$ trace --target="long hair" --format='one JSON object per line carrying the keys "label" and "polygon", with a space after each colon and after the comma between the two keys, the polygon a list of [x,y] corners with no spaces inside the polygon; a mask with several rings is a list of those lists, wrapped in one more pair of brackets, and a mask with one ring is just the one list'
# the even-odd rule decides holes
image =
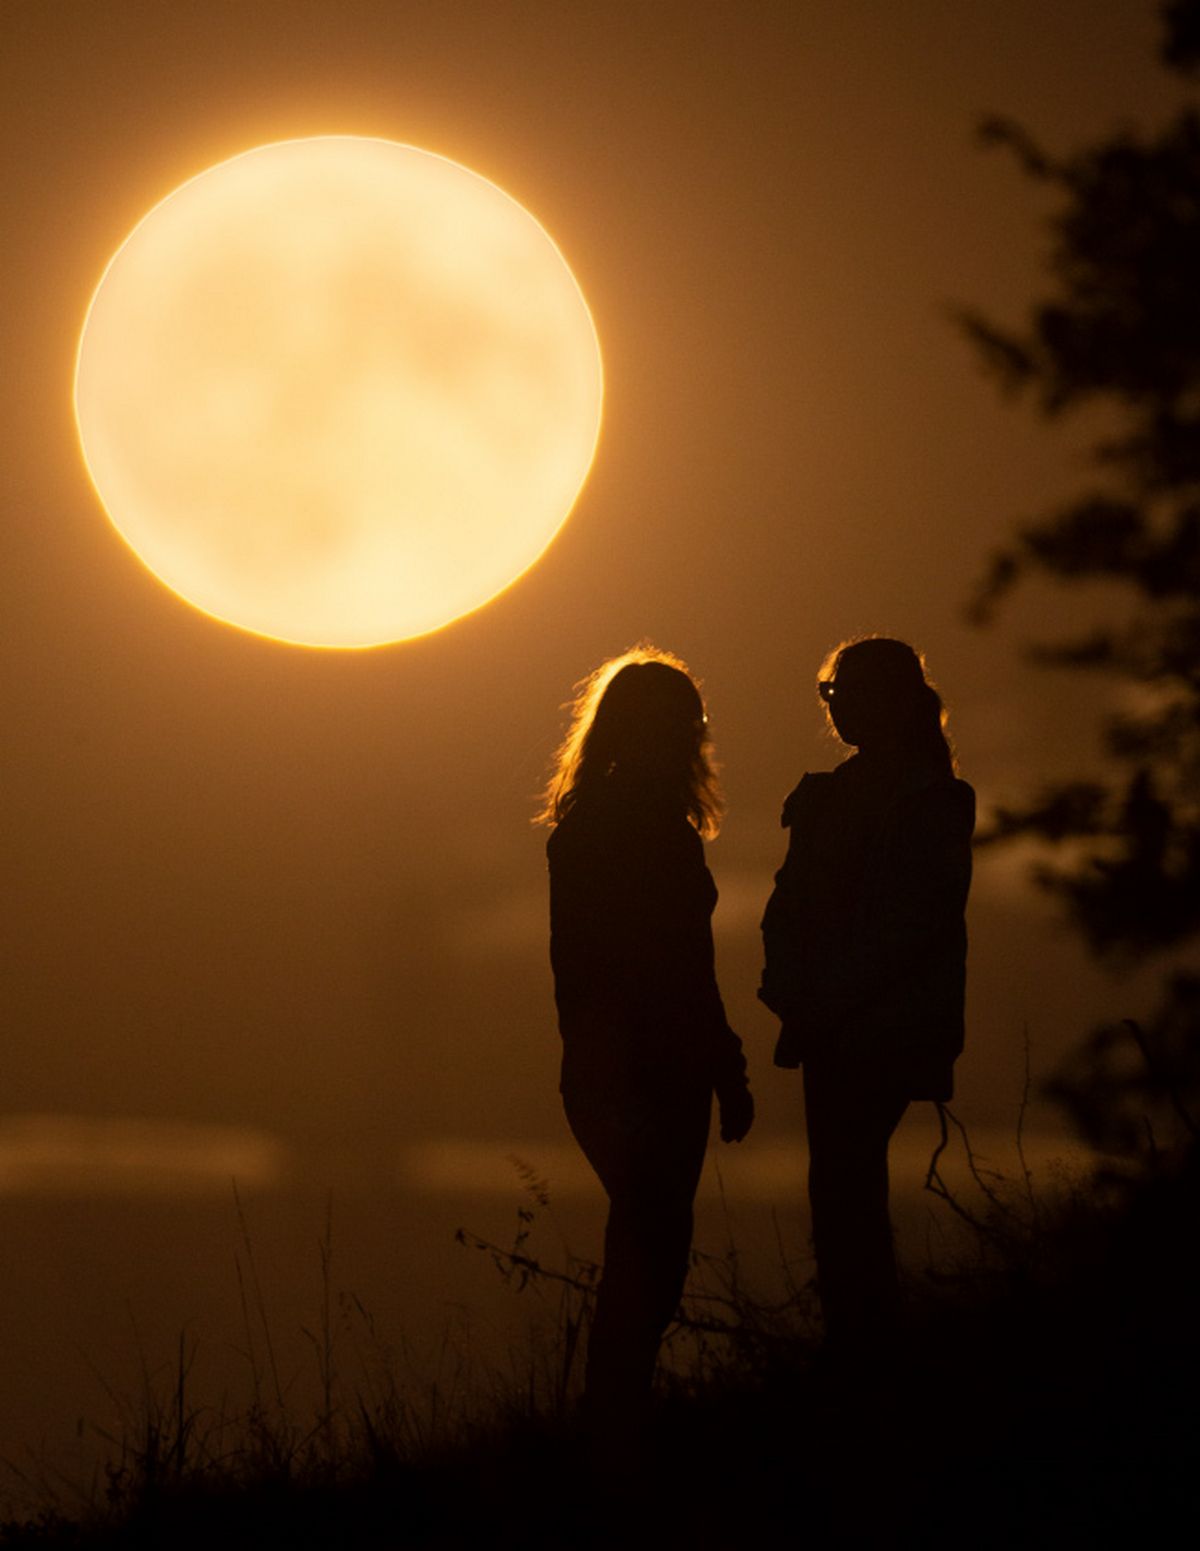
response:
{"label": "long hair", "polygon": [[657,767],[658,778],[666,783],[667,794],[678,798],[681,811],[706,840],[717,834],[723,807],[704,705],[696,680],[680,657],[643,642],[602,664],[575,686],[568,730],[556,754],[536,822],[553,827],[581,800],[599,792],[615,774],[636,768],[648,756],[672,744],[678,758]]}
{"label": "long hair", "polygon": [[[836,677],[847,657],[853,658],[861,672],[868,675],[891,724],[898,732],[906,752],[945,766],[950,774],[957,774],[957,756],[947,729],[948,712],[940,695],[929,676],[924,655],[909,644],[896,639],[878,636],[861,636],[843,642],[826,656],[818,676],[818,684]],[[831,730],[836,734],[828,701],[821,701]]]}

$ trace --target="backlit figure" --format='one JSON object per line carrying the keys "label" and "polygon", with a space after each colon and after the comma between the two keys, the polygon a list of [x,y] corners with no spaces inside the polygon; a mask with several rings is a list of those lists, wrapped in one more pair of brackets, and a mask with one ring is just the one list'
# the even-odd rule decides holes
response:
{"label": "backlit figure", "polygon": [[680,660],[645,646],[605,664],[583,684],[548,792],[543,819],[554,827],[548,842],[552,962],[563,1051],[561,1091],[568,1123],[609,1197],[603,1271],[588,1353],[584,1405],[598,1441],[618,1445],[648,1401],[658,1347],[683,1291],[691,1242],[693,1201],[705,1154],[714,1089],[718,1097],[723,1139],[744,1138],[754,1117],[740,1042],[727,1023],[714,972],[711,914],[718,896],[704,858],[703,837],[715,833],[719,809],[704,707],[696,685]]}
{"label": "backlit figure", "polygon": [[942,703],[915,650],[901,641],[871,637],[843,645],[827,663],[817,685],[833,730],[855,753],[831,772],[807,774],[785,802],[782,822],[790,831],[789,848],[764,916],[765,967],[759,996],[782,1020],[775,1064],[803,1070],[810,1161],[809,1190],[819,1287],[827,1335],[834,1346],[861,1352],[886,1344],[897,1314],[898,1288],[888,1208],[888,1143],[910,1100],[949,1100],[954,1060],[962,1048],[966,948],[965,907],[971,874],[974,792],[956,777]]}

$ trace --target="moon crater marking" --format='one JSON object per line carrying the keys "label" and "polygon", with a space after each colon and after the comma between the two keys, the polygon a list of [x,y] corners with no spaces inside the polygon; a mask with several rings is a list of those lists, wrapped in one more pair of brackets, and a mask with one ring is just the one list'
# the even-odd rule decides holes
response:
{"label": "moon crater marking", "polygon": [[76,418],[87,469],[113,525],[146,565],[177,594],[218,619],[267,636],[304,645],[361,648],[421,635],[483,605],[530,567],[566,520],[590,467],[599,431],[603,389],[598,339],[584,297],[560,252],[533,216],[486,179],[433,153],[386,141],[340,135],[261,146],[199,174],[154,206],[117,250],[92,298],[80,340],[75,379]]}

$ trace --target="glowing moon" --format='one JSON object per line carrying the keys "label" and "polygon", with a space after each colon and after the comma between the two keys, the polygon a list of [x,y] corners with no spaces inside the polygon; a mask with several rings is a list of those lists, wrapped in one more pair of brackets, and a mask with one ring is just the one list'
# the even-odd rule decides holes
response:
{"label": "glowing moon", "polygon": [[90,303],[78,348],[74,410],[87,469],[112,523],[145,564],[181,597],[221,620],[285,642],[361,648],[421,635],[481,606],[533,565],[566,519],[593,462],[604,390],[598,340],[587,305],[561,253],[536,219],[490,181],[438,155],[384,140],[337,136],[268,144],[214,166],[177,188],[142,218],[111,260]]}

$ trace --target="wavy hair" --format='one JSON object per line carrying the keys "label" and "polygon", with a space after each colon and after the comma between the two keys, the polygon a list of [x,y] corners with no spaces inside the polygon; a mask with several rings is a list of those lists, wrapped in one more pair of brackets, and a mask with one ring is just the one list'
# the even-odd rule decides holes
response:
{"label": "wavy hair", "polygon": [[[958,770],[956,751],[947,729],[948,711],[928,672],[924,654],[902,640],[866,634],[846,640],[827,654],[818,675],[818,684],[835,678],[847,656],[852,656],[869,672],[899,729],[906,751],[945,765],[952,775]],[[821,702],[831,731],[837,736],[827,700]]]}
{"label": "wavy hair", "polygon": [[719,828],[723,805],[702,696],[688,667],[677,655],[643,642],[602,664],[575,686],[575,696],[564,708],[570,712],[569,728],[554,758],[551,772],[535,822],[553,827],[579,802],[599,792],[615,774],[637,766],[657,731],[679,734],[677,768],[666,765],[658,772],[689,821],[705,839],[714,837]]}

